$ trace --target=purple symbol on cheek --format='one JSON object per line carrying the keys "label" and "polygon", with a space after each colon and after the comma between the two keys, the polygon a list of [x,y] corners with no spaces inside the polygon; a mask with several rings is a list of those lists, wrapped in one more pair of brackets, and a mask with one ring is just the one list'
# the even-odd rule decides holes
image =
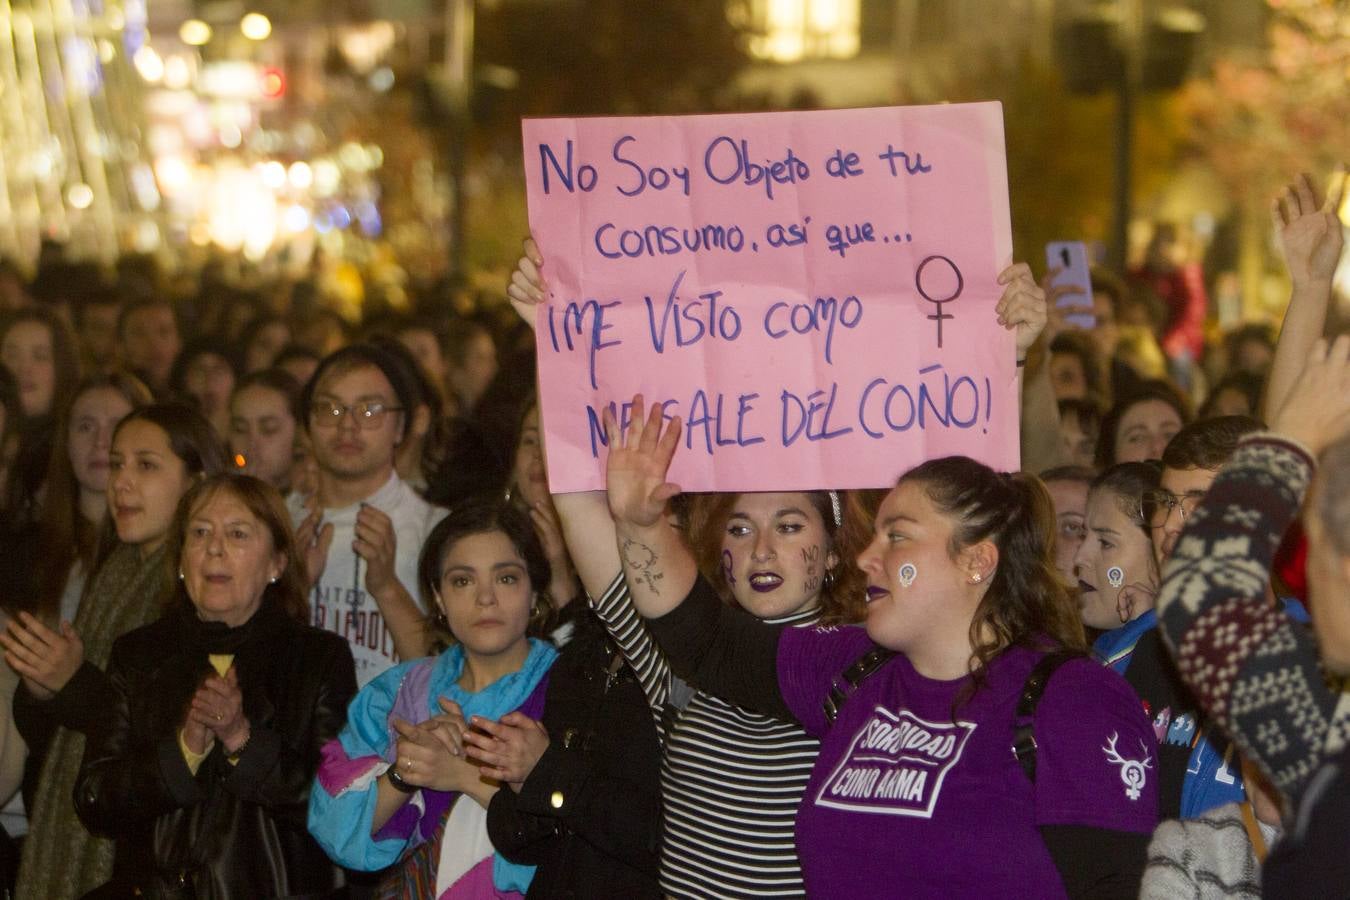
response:
{"label": "purple symbol on cheek", "polygon": [[734,576],[733,557],[729,550],[724,550],[722,554],[723,571],[726,580],[728,584],[734,586],[736,580]]}

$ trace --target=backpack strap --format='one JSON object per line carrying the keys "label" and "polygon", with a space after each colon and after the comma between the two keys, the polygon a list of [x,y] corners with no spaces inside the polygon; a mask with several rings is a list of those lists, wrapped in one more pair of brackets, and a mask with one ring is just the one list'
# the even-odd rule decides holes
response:
{"label": "backpack strap", "polygon": [[827,721],[833,724],[842,706],[857,689],[860,684],[878,670],[883,665],[897,653],[878,646],[873,646],[839,675],[834,680],[828,695],[822,705],[823,711]]}
{"label": "backpack strap", "polygon": [[1040,659],[1027,677],[1017,703],[1014,719],[1014,739],[1011,749],[1030,782],[1035,783],[1037,745],[1034,735],[1034,715],[1050,678],[1059,667],[1070,660],[1085,656],[1078,650],[1060,649],[1047,654]]}

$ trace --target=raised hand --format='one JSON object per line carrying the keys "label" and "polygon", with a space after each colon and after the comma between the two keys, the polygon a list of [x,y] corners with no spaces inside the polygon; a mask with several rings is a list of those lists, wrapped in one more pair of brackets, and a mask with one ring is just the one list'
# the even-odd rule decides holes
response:
{"label": "raised hand", "polygon": [[27,612],[20,612],[17,617],[8,621],[4,632],[0,632],[0,646],[4,647],[4,659],[22,679],[29,692],[39,699],[49,699],[63,689],[83,663],[84,651],[82,641],[70,622],[63,621],[58,630],[53,630]]}
{"label": "raised hand", "polygon": [[1117,612],[1122,623],[1127,623],[1156,605],[1156,597],[1159,584],[1136,582],[1125,586],[1121,589],[1117,597]]}
{"label": "raised hand", "polygon": [[370,505],[362,504],[355,522],[352,549],[367,565],[364,580],[367,591],[373,596],[379,597],[397,581],[396,568],[396,556],[397,540],[392,521],[386,513]]}
{"label": "raised hand", "polygon": [[1319,455],[1325,448],[1350,431],[1350,335],[1340,335],[1330,346],[1324,338],[1317,342],[1305,367],[1272,420],[1272,431],[1299,441],[1315,455]]}
{"label": "raised hand", "polygon": [[506,714],[498,723],[475,715],[471,724],[486,734],[471,730],[464,735],[465,746],[473,748],[473,756],[483,763],[480,769],[482,775],[507,783],[516,793],[551,743],[543,724],[517,711]]}
{"label": "raised hand", "polygon": [[1291,278],[1295,286],[1319,283],[1329,284],[1336,270],[1343,247],[1343,229],[1337,213],[1345,197],[1347,179],[1342,168],[1332,179],[1340,184],[1338,189],[1329,191],[1325,198],[1320,197],[1318,187],[1309,174],[1304,173],[1272,203],[1272,216]]}
{"label": "raised hand", "polygon": [[1023,358],[1039,336],[1047,321],[1047,307],[1046,294],[1036,282],[1028,265],[1024,263],[1015,263],[1000,274],[997,280],[1004,288],[1002,295],[995,308],[998,323],[1006,329],[1015,331],[1018,359]]}
{"label": "raised hand", "polygon": [[326,560],[333,537],[334,529],[331,523],[323,524],[322,519],[322,510],[315,493],[306,500],[308,514],[297,529],[296,534],[297,545],[304,556],[305,571],[309,588],[317,583],[326,567]]}
{"label": "raised hand", "polygon": [[660,521],[667,501],[681,492],[679,486],[665,480],[677,445],[681,428],[678,416],[667,425],[664,421],[661,404],[655,405],[644,419],[643,397],[639,394],[634,397],[631,414],[632,418],[626,430],[621,430],[612,410],[607,408],[603,416],[608,443],[608,454],[606,467],[608,496],[611,513],[617,520],[641,527],[650,527]]}
{"label": "raised hand", "polygon": [[523,255],[519,260],[508,284],[507,294],[512,306],[525,322],[533,329],[535,325],[535,316],[534,307],[544,301],[547,289],[540,270],[543,264],[543,260],[532,237],[524,239]]}

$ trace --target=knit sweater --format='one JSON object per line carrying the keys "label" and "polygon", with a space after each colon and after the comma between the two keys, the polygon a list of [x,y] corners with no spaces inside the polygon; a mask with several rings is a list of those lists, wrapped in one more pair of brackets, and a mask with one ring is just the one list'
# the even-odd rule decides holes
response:
{"label": "knit sweater", "polygon": [[[1261,900],[1260,868],[1242,816],[1241,804],[1231,803],[1217,808],[1196,819],[1164,821],[1156,830],[1149,848],[1149,857],[1141,888],[1140,900]],[[1263,823],[1257,825],[1268,846],[1278,833],[1277,829]]]}
{"label": "knit sweater", "polygon": [[1282,609],[1265,601],[1272,560],[1283,534],[1296,514],[1313,472],[1313,461],[1298,447],[1267,434],[1245,439],[1192,515],[1166,567],[1158,603],[1160,623],[1183,676],[1211,716],[1234,737],[1245,754],[1266,769],[1274,784],[1295,806],[1320,763],[1344,747],[1350,720],[1350,696],[1330,687],[1322,671],[1314,638]]}
{"label": "knit sweater", "polygon": [[[1160,623],[1182,675],[1211,717],[1232,736],[1245,756],[1260,766],[1296,812],[1289,834],[1267,864],[1266,889],[1271,892],[1271,864],[1307,839],[1305,803],[1322,800],[1325,792],[1315,788],[1334,777],[1323,770],[1345,752],[1350,721],[1350,695],[1322,671],[1314,637],[1280,606],[1265,602],[1273,558],[1286,529],[1296,515],[1313,473],[1314,462],[1303,448],[1268,433],[1246,437],[1189,520],[1165,569],[1158,604]],[[1350,848],[1350,839],[1341,838],[1342,848]]]}

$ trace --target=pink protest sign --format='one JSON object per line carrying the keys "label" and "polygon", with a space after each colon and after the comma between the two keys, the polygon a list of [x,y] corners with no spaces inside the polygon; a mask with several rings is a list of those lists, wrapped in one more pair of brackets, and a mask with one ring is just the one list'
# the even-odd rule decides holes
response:
{"label": "pink protest sign", "polygon": [[965,453],[1002,470],[1018,468],[1018,421],[1014,337],[996,324],[997,275],[1012,259],[1001,105],[980,104],[690,117],[531,119],[522,123],[530,225],[544,258],[550,298],[538,311],[536,332],[550,485],[559,492],[602,489],[605,448],[600,412],[611,403],[623,414],[636,392],[686,423],[671,479],[692,491],[755,491],[886,486],[923,459]]}

